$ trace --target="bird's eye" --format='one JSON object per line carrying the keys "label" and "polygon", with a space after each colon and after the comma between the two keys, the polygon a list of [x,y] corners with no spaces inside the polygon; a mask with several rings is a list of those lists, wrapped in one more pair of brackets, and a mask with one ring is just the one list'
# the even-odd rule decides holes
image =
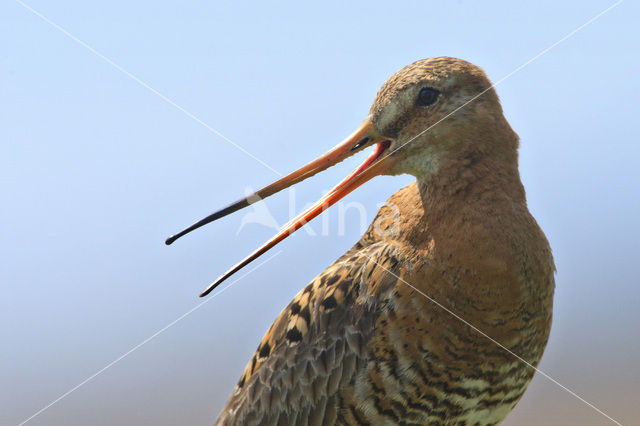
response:
{"label": "bird's eye", "polygon": [[423,88],[419,93],[417,103],[420,106],[429,106],[434,104],[438,99],[440,93],[438,90],[431,88]]}

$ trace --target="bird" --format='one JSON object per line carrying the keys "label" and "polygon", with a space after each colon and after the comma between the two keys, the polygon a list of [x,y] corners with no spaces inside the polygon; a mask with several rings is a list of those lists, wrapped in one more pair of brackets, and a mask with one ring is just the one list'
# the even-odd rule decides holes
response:
{"label": "bird", "polygon": [[[314,161],[252,194],[261,200],[366,149],[373,148],[365,162],[302,214],[287,223],[273,238],[229,270],[204,291],[202,296],[359,186],[378,175],[413,175],[416,180],[390,197],[359,241],[300,291],[273,322],[256,349],[215,424],[220,425],[420,425],[492,425],[500,423],[513,409],[532,379],[547,343],[552,319],[555,267],[548,239],[528,209],[525,192],[518,170],[519,138],[506,119],[494,86],[481,68],[459,58],[437,57],[416,61],[393,74],[380,88],[363,123],[345,140]],[[211,215],[167,239],[167,245],[191,231],[249,205],[249,196]]]}

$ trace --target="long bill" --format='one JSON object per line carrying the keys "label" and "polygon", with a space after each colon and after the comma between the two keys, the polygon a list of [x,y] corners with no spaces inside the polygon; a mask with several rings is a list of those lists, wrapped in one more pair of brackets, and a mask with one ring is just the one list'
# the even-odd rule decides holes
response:
{"label": "long bill", "polygon": [[283,226],[277,234],[248,256],[227,271],[202,292],[201,297],[206,296],[226,279],[263,254],[358,187],[375,176],[382,174],[390,167],[394,157],[381,155],[389,148],[391,140],[380,135],[371,121],[367,118],[355,132],[342,142],[320,157],[292,173],[229,206],[214,213],[167,239],[165,244],[169,245],[182,236],[206,224],[232,213],[295,184],[338,163],[368,146],[375,145],[374,150],[362,164],[307,210]]}

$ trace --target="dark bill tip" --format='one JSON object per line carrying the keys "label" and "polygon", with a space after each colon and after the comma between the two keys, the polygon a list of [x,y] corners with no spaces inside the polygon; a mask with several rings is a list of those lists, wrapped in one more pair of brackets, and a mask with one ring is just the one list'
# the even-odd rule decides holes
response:
{"label": "dark bill tip", "polygon": [[249,199],[252,197],[250,196],[236,202],[214,213],[195,223],[183,230],[171,236],[165,240],[165,245],[170,245],[178,239],[183,236],[209,223],[219,219],[245,207],[261,199],[257,197],[255,201]]}
{"label": "dark bill tip", "polygon": [[175,234],[170,236],[170,237],[165,240],[165,245],[169,246],[170,245],[176,240],[182,236],[180,233],[179,234]]}

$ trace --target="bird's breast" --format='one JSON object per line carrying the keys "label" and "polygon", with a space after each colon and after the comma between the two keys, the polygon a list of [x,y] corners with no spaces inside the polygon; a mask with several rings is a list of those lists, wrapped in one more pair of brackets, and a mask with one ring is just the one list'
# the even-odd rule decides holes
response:
{"label": "bird's breast", "polygon": [[416,273],[401,277],[392,292],[391,298],[376,321],[373,335],[367,346],[369,351],[366,364],[357,377],[352,398],[363,417],[375,424],[394,423],[413,420],[419,423],[467,422],[485,424],[497,423],[505,417],[521,397],[533,375],[534,369],[512,355],[511,351],[534,365],[540,360],[548,335],[550,318],[534,321],[528,325],[519,320],[514,328],[518,308],[497,310],[489,309],[471,316],[468,310],[464,313],[455,313],[453,301],[434,291],[430,294],[406,284],[412,281],[419,284],[420,274]]}
{"label": "bird's breast", "polygon": [[[380,256],[382,260],[372,259],[368,267],[379,270],[364,286],[377,299],[378,313],[364,366],[357,375],[352,394],[346,396],[363,420],[376,424],[396,424],[402,421],[433,424],[461,422],[487,424],[497,423],[507,415],[523,394],[542,355],[550,331],[553,289],[553,262],[545,239],[539,246],[510,244],[505,247],[491,246],[491,238],[476,239],[486,230],[469,227],[466,235],[451,233],[451,240],[435,232],[417,215],[401,211],[401,219],[412,224],[400,238],[386,240]],[[382,220],[377,227],[384,229],[390,212],[381,209]],[[405,196],[405,202],[415,202]]]}

